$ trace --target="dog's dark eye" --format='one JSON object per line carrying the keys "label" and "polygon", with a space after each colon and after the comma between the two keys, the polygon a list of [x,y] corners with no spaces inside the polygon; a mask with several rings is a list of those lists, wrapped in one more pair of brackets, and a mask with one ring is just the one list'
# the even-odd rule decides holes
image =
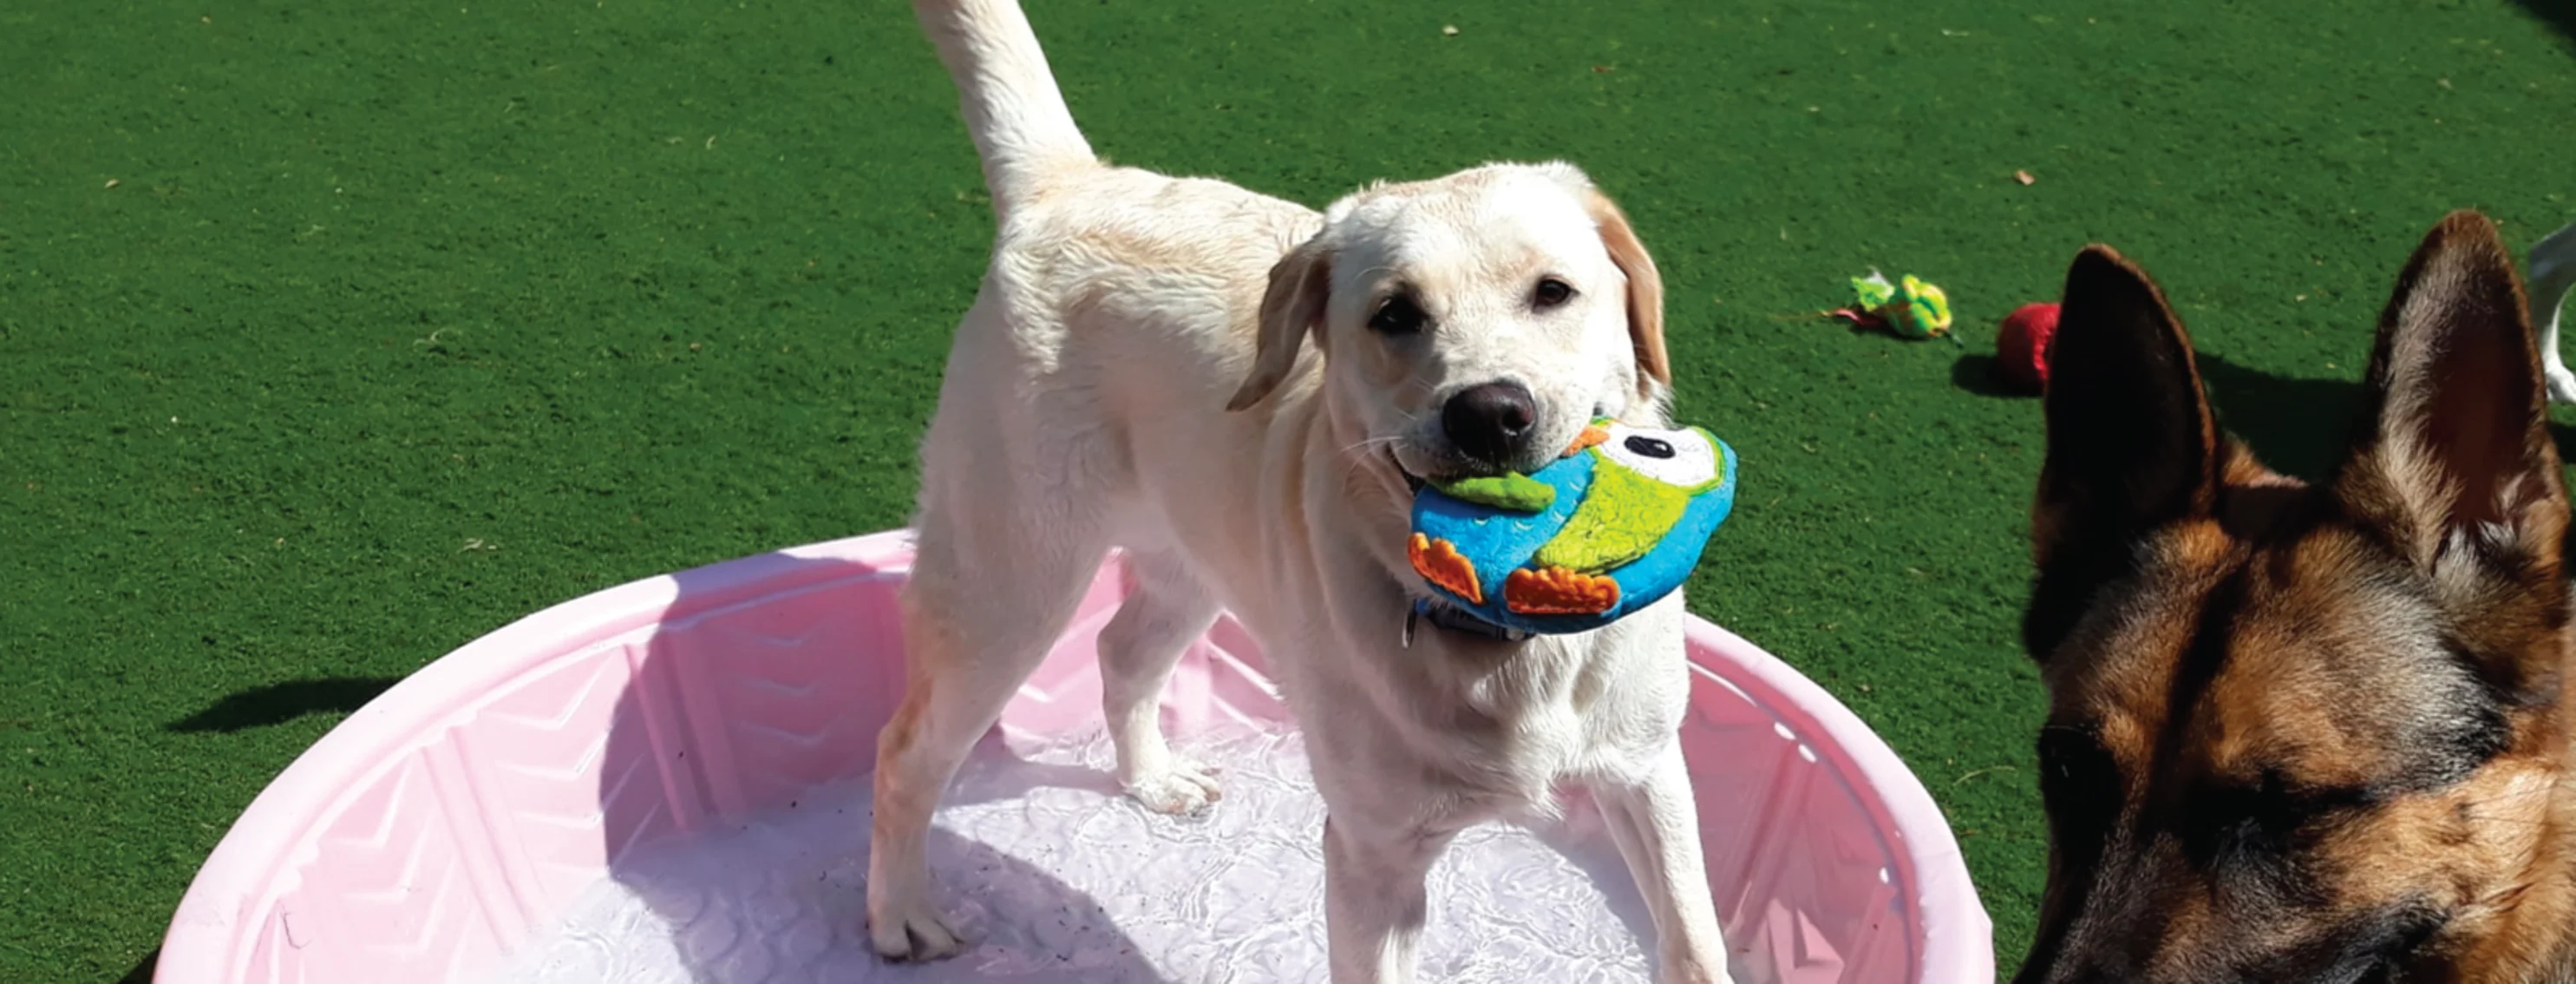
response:
{"label": "dog's dark eye", "polygon": [[2116,762],[2100,742],[2095,726],[2053,725],[2043,729],[2038,745],[2039,784],[2056,845],[2081,859],[2098,852],[2109,827],[2122,808],[2122,786]]}
{"label": "dog's dark eye", "polygon": [[2241,867],[2273,861],[2284,855],[2290,834],[2300,822],[2291,802],[2274,783],[2259,786],[2232,787],[2203,791],[2189,803],[2180,828],[2183,846],[2197,861],[2213,864],[2221,858],[2238,862]]}
{"label": "dog's dark eye", "polygon": [[1556,278],[1551,277],[1541,279],[1535,287],[1533,295],[1533,304],[1540,309],[1549,309],[1563,304],[1574,296],[1573,287]]}
{"label": "dog's dark eye", "polygon": [[1408,298],[1400,295],[1387,298],[1370,318],[1367,325],[1371,330],[1388,335],[1411,335],[1419,332],[1427,320],[1426,315]]}
{"label": "dog's dark eye", "polygon": [[2370,803],[2374,795],[2366,789],[2292,788],[2278,770],[2266,769],[2259,778],[2249,783],[2227,785],[2200,792],[2187,804],[2182,828],[2184,847],[2200,858],[2283,858],[2302,842],[2304,832],[2331,820],[2340,812]]}
{"label": "dog's dark eye", "polygon": [[1677,453],[1671,444],[1663,440],[1643,435],[1632,435],[1623,442],[1628,450],[1642,457],[1657,459],[1671,459]]}

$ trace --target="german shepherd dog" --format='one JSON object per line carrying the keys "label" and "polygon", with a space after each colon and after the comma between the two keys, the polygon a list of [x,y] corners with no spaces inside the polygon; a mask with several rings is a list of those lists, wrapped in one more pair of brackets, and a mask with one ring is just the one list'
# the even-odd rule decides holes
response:
{"label": "german shepherd dog", "polygon": [[2460,211],[2434,227],[2405,267],[2381,319],[2367,377],[2366,414],[2332,482],[2317,486],[2272,472],[2215,425],[2185,330],[2146,273],[2106,247],[2087,248],[2068,271],[2045,408],[2048,447],[2034,507],[2035,584],[2023,631],[2052,699],[2039,747],[2051,856],[2038,933],[2021,984],[2232,982],[2562,984],[2576,981],[2576,789],[2569,737],[2570,595],[2563,564],[2569,509],[2559,458],[2546,427],[2542,373],[2519,280],[2491,222]]}

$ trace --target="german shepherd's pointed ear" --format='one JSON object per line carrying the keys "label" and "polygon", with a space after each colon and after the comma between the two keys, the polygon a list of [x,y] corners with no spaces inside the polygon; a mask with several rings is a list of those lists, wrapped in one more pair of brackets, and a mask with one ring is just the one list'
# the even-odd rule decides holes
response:
{"label": "german shepherd's pointed ear", "polygon": [[2212,514],[2221,473],[2219,436],[2196,368],[2189,338],[2150,277],[2110,248],[2095,244],[2078,255],[2068,271],[2051,358],[2051,380],[2045,396],[2046,454],[2033,513],[2034,558],[2040,573],[2024,625],[2026,647],[2035,658],[2044,658],[2068,634],[2094,588],[2123,572],[2137,539],[2167,522]]}
{"label": "german shepherd's pointed ear", "polygon": [[2565,586],[2561,579],[2568,508],[2557,450],[2548,432],[2542,371],[2514,264],[2491,222],[2473,211],[2447,215],[2425,238],[2401,273],[2381,323],[2367,378],[2367,420],[2336,480],[2335,492],[2346,513],[2377,531],[2410,563],[2429,574],[2455,622],[2500,644],[2517,630],[2565,624]]}

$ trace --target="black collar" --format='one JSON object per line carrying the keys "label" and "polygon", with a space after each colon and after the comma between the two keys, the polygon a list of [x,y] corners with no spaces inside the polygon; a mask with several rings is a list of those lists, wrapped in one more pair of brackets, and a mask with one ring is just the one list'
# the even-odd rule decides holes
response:
{"label": "black collar", "polygon": [[1413,641],[1417,620],[1426,619],[1437,628],[1473,635],[1501,642],[1519,642],[1529,638],[1532,633],[1488,622],[1452,605],[1428,599],[1415,599],[1406,617],[1402,637],[1402,645],[1409,649]]}

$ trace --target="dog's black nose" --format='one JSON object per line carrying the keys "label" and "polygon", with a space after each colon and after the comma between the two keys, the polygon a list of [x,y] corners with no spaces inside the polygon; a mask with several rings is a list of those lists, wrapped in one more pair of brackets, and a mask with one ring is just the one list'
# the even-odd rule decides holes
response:
{"label": "dog's black nose", "polygon": [[1509,462],[1522,450],[1537,416],[1534,397],[1523,385],[1507,381],[1480,384],[1455,394],[1446,401],[1440,416],[1444,433],[1458,452],[1483,462],[1500,465]]}

